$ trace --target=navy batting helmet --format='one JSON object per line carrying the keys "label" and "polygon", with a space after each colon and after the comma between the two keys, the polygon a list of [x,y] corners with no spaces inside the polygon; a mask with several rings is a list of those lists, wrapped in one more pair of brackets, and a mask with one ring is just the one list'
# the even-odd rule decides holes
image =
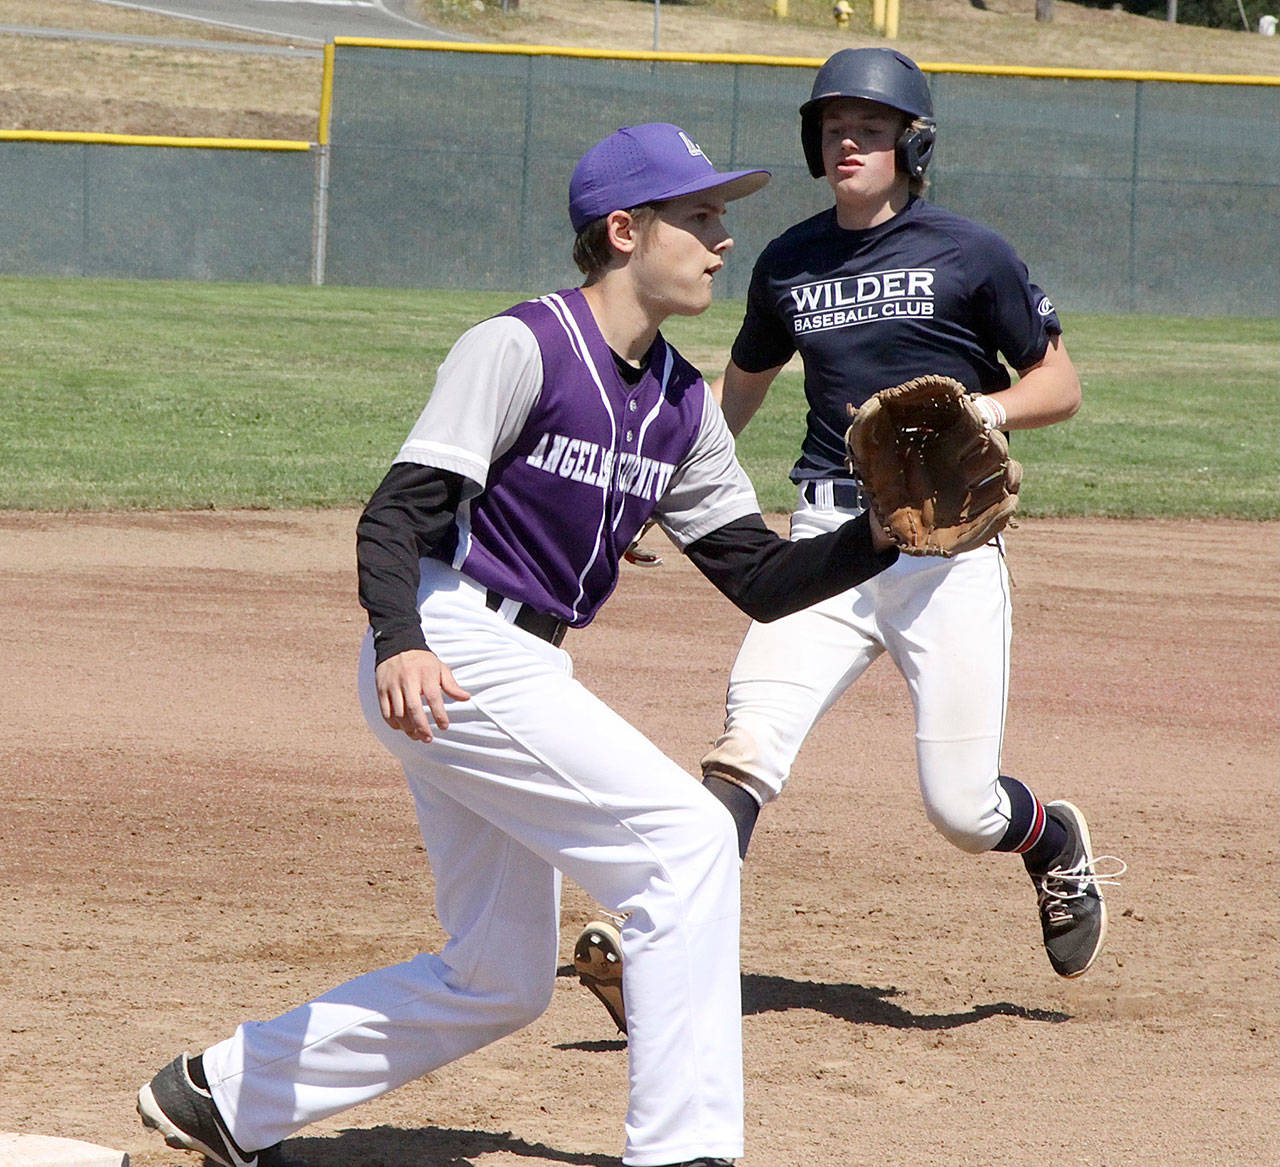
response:
{"label": "navy batting helmet", "polygon": [[802,144],[810,172],[816,179],[824,175],[821,147],[821,108],[826,100],[839,97],[861,98],[886,105],[928,125],[907,128],[897,143],[898,163],[905,172],[917,179],[922,176],[931,156],[936,134],[931,96],[926,78],[914,61],[894,49],[874,48],[842,49],[828,59],[816,75],[810,99],[800,107]]}

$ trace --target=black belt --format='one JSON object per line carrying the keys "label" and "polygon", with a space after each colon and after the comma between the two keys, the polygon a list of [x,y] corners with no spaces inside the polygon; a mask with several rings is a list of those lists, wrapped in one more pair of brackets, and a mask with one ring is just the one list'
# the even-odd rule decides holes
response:
{"label": "black belt", "polygon": [[[523,603],[518,606],[514,619],[509,622],[533,635],[558,647],[563,640],[567,628],[567,624],[553,616],[540,612]],[[486,589],[486,605],[490,610],[498,611],[506,600],[502,594],[492,589]]]}
{"label": "black belt", "polygon": [[[865,500],[860,489],[856,483],[845,481],[832,481],[832,499],[834,507],[842,509],[865,509]],[[812,479],[805,481],[804,496],[809,503],[817,502],[817,485],[819,480]]]}

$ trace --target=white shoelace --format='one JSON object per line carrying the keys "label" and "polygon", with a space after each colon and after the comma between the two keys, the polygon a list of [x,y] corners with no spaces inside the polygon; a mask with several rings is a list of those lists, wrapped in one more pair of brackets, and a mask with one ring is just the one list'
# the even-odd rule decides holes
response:
{"label": "white shoelace", "polygon": [[[1037,880],[1040,905],[1051,925],[1069,924],[1072,918],[1067,901],[1083,898],[1102,885],[1116,886],[1127,870],[1127,864],[1116,856],[1104,855],[1095,858],[1091,866],[1083,856],[1077,865],[1068,869],[1052,868]],[[1100,869],[1104,864],[1110,865],[1109,869]]]}

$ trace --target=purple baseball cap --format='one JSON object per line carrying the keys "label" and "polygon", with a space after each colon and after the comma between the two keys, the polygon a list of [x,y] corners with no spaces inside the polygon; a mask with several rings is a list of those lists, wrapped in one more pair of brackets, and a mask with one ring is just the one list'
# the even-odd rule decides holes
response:
{"label": "purple baseball cap", "polygon": [[588,151],[577,163],[570,183],[569,214],[575,232],[610,212],[715,189],[725,201],[741,198],[762,188],[770,180],[769,170],[719,172],[691,137],[677,126],[667,123],[649,123],[617,130]]}

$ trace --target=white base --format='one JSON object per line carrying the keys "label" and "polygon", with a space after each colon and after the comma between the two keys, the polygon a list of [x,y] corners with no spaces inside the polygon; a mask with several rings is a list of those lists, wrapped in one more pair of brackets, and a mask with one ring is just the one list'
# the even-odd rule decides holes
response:
{"label": "white base", "polygon": [[37,1135],[28,1135],[0,1131],[0,1167],[128,1167],[128,1155],[122,1152],[76,1140]]}

